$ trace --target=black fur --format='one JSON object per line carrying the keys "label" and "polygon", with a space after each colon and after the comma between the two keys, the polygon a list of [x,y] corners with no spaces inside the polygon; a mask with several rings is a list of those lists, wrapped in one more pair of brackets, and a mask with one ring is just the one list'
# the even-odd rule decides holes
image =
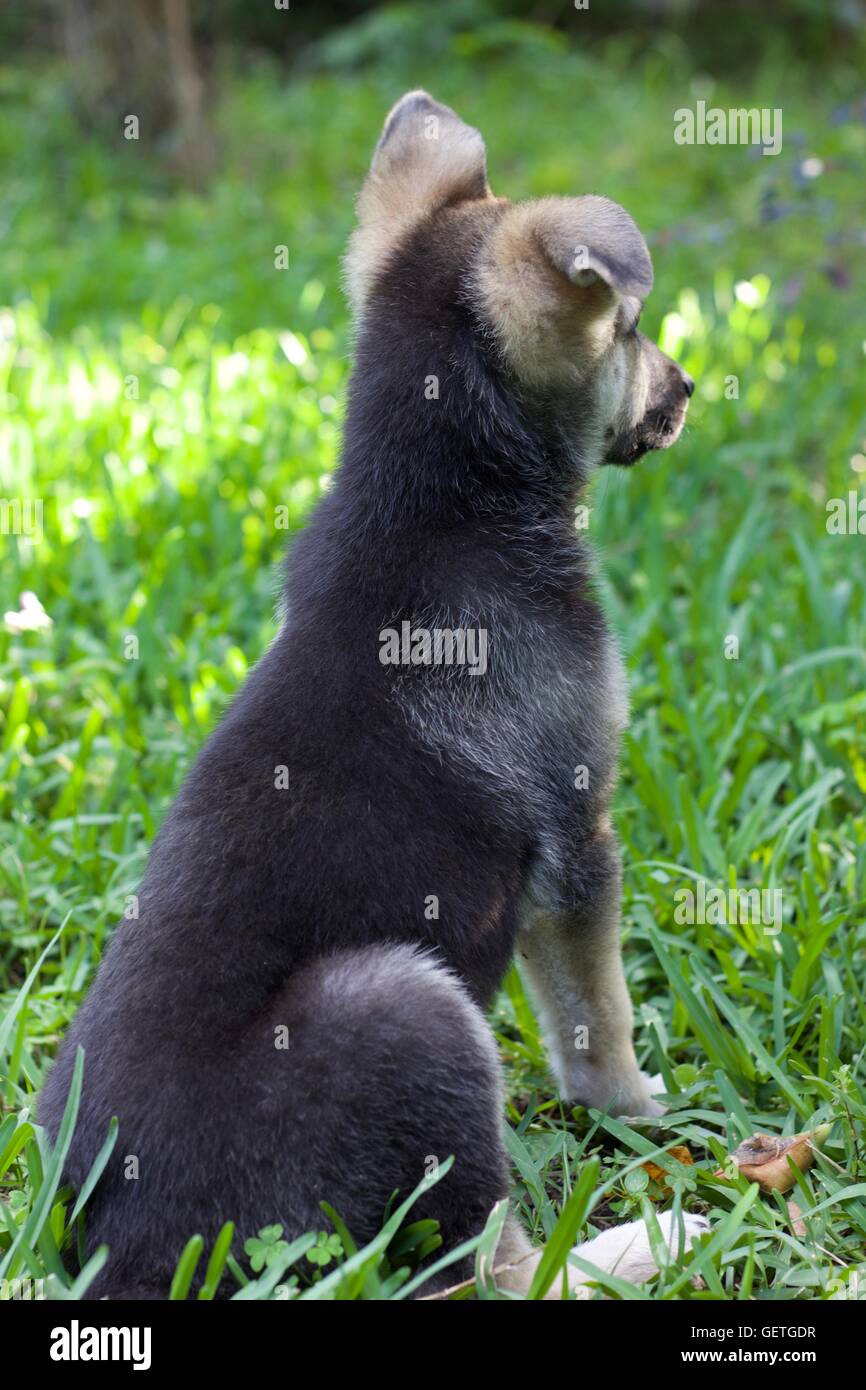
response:
{"label": "black fur", "polygon": [[[140,919],[121,922],[46,1085],[39,1117],[56,1135],[77,1045],[86,1050],[84,1095],[67,1176],[80,1186],[116,1114],[121,1141],[88,1207],[88,1249],[107,1241],[111,1256],[92,1296],[164,1296],[177,1258],[191,1233],[211,1241],[225,1219],[237,1222],[239,1244],[265,1224],[282,1222],[288,1238],[326,1224],[317,1204],[324,1198],[338,1210],[358,1243],[377,1232],[391,1191],[415,1187],[430,1157],[456,1156],[455,1168],[421,1203],[420,1212],[441,1220],[446,1247],[475,1234],[507,1187],[495,1063],[476,1031],[474,1004],[488,1003],[511,959],[521,904],[539,895],[578,905],[610,870],[587,850],[599,810],[592,793],[573,790],[572,769],[585,763],[593,789],[607,784],[615,757],[592,699],[608,642],[571,517],[582,469],[541,402],[521,403],[466,292],[468,269],[500,206],[480,203],[443,209],[426,219],[383,272],[369,300],[357,348],[342,466],[333,487],[289,555],[288,612],[279,634],[199,756],[157,838],[140,892]],[[383,666],[379,658],[381,628],[433,611],[489,630],[489,672]],[[418,963],[418,947],[432,954],[466,989]],[[124,1177],[124,1157],[138,1155],[140,1177]],[[439,400],[425,400],[425,379],[439,377]],[[275,1047],[275,1028],[289,1028],[289,1050]],[[288,767],[288,790],[274,786],[279,766]],[[438,919],[424,914],[431,895],[439,898]]]}

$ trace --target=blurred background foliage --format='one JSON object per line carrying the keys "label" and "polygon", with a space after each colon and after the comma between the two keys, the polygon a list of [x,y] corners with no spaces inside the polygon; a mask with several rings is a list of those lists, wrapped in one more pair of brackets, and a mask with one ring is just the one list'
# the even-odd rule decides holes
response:
{"label": "blurred background foliage", "polygon": [[[863,1032],[866,573],[863,536],[827,534],[826,500],[861,492],[866,463],[866,288],[864,6],[856,0],[713,4],[702,0],[593,0],[588,12],[564,3],[303,4],[43,1],[0,10],[0,497],[43,499],[41,534],[0,536],[0,631],[0,986],[14,990],[57,924],[73,914],[16,1033],[9,1086],[32,1089],[141,870],[147,846],[191,756],[273,632],[281,556],[336,467],[352,340],[339,275],[356,193],[386,111],[404,89],[423,84],[485,133],[493,191],[512,197],[597,191],[625,203],[649,237],[657,278],[642,325],[699,380],[687,431],[677,448],[627,474],[605,471],[593,489],[592,535],[605,556],[603,591],[631,664],[634,716],[617,816],[627,850],[626,907],[634,992],[669,1054],[691,1059],[693,1094],[731,1114],[711,1066],[732,1069],[718,989],[773,1039],[774,1066],[824,1077],[812,1099],[826,1101],[834,1066],[851,1059]],[[779,937],[674,927],[670,883],[679,874],[785,888],[786,928]],[[776,158],[746,146],[676,146],[673,112],[701,99],[720,107],[782,108],[784,145]],[[697,1035],[687,996],[670,983],[649,940],[657,926],[703,963],[715,1032]],[[784,1121],[786,1099],[763,1060],[743,1050],[740,1085],[756,1106],[742,1123]],[[505,1044],[522,1075],[538,1078],[541,1059],[515,983],[500,1004]],[[20,594],[35,591],[51,623],[21,631]],[[724,660],[725,635],[740,638],[740,660]],[[123,138],[128,115],[139,116],[139,139]]]}

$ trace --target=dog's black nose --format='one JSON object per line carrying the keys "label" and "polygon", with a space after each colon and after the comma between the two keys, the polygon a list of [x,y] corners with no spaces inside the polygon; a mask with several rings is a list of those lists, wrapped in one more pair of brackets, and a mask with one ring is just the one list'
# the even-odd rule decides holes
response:
{"label": "dog's black nose", "polygon": [[688,374],[682,371],[682,379],[686,397],[691,398],[695,388],[695,380]]}

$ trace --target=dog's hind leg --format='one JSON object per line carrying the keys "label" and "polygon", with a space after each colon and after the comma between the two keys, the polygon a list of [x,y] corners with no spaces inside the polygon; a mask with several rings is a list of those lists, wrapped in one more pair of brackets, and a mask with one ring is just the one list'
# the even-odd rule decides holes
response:
{"label": "dog's hind leg", "polygon": [[[257,1188],[254,1227],[282,1218],[293,1235],[322,1226],[321,1200],[334,1207],[359,1247],[381,1230],[387,1207],[403,1199],[452,1154],[455,1165],[416,1202],[407,1220],[438,1220],[443,1244],[434,1259],[480,1233],[494,1205],[508,1194],[509,1173],[502,1135],[502,1083],[495,1042],[482,1013],[460,981],[431,954],[397,943],[339,952],[308,963],[277,993],[244,1041],[244,1066],[254,1081],[247,1117],[267,1148],[260,1165],[273,1187],[268,1195]],[[471,1275],[471,1259],[446,1268],[444,1283]],[[275,1052],[273,1034],[284,1023],[289,1046]],[[439,1278],[421,1293],[443,1285]]]}
{"label": "dog's hind leg", "polygon": [[517,941],[517,960],[535,1002],[562,1098],[615,1113],[652,1116],[662,1114],[665,1107],[651,1097],[660,1087],[639,1070],[632,1045],[632,1010],[620,954],[620,865],[614,833],[604,826],[585,846],[580,857],[581,892],[576,906],[560,911],[535,911]]}
{"label": "dog's hind leg", "polygon": [[[494,1039],[477,1005],[457,978],[432,955],[407,944],[389,943],[327,954],[299,966],[229,1040],[221,1039],[154,1076],[142,1064],[138,1091],[130,1084],[117,1100],[126,1154],[142,1155],[137,1181],[128,1181],[122,1160],[110,1161],[89,1205],[88,1242],[109,1247],[109,1260],[89,1291],[92,1298],[167,1297],[176,1262],[190,1236],[198,1231],[210,1248],[224,1222],[234,1222],[236,1253],[265,1226],[281,1225],[287,1242],[327,1226],[321,1203],[333,1207],[360,1248],[379,1234],[388,1213],[452,1154],[455,1165],[414,1204],[408,1221],[437,1220],[444,1247],[433,1258],[480,1234],[493,1206],[508,1193],[508,1170],[502,1137],[502,1084]],[[442,1272],[455,1279],[471,1276],[471,1258]],[[155,1107],[151,1098],[160,1086],[172,1101]]]}

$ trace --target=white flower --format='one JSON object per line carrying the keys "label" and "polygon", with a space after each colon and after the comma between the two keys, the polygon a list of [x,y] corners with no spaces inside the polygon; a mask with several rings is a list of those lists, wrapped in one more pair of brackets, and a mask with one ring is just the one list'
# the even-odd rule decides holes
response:
{"label": "white flower", "polygon": [[4,615],[4,624],[8,631],[15,633],[20,633],[24,631],[41,631],[46,630],[52,626],[52,620],[45,611],[38,597],[31,591],[26,591],[21,594],[19,599],[20,611],[7,611]]}

